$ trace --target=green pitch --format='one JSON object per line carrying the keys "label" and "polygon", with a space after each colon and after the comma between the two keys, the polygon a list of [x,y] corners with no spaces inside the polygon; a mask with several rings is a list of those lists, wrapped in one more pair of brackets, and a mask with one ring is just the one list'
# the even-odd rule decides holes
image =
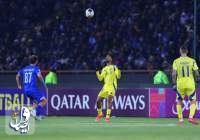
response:
{"label": "green pitch", "polygon": [[196,126],[189,124],[185,119],[185,123],[182,127],[177,125],[177,119],[159,119],[137,118],[112,118],[110,124],[106,124],[103,119],[100,123],[95,123],[93,117],[47,117],[43,120],[39,122],[36,122],[36,129],[34,135],[22,135],[10,136],[5,133],[5,122],[4,117],[0,117],[0,140],[200,140],[200,125]]}

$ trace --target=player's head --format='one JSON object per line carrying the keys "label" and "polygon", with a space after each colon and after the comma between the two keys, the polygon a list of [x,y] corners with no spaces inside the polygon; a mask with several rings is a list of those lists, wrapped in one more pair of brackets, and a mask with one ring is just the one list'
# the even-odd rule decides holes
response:
{"label": "player's head", "polygon": [[187,55],[188,51],[188,48],[185,46],[181,46],[179,52],[180,50],[180,54],[183,55]]}
{"label": "player's head", "polygon": [[31,55],[29,58],[29,63],[31,64],[35,64],[35,66],[38,62],[38,57],[35,55]]}
{"label": "player's head", "polygon": [[112,55],[111,54],[107,54],[105,59],[107,64],[110,63],[112,63]]}

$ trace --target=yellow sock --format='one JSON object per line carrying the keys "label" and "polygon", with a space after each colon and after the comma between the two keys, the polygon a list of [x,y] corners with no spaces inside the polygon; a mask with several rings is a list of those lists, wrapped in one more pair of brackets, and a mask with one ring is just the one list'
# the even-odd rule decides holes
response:
{"label": "yellow sock", "polygon": [[106,118],[109,118],[111,113],[111,109],[107,109],[106,116]]}
{"label": "yellow sock", "polygon": [[181,120],[183,119],[182,110],[182,106],[180,105],[176,105],[178,115],[178,119]]}
{"label": "yellow sock", "polygon": [[102,115],[102,108],[100,108],[98,109],[97,107],[97,111],[98,115]]}
{"label": "yellow sock", "polygon": [[190,107],[190,111],[189,118],[193,118],[194,115],[196,110],[196,104],[191,104]]}

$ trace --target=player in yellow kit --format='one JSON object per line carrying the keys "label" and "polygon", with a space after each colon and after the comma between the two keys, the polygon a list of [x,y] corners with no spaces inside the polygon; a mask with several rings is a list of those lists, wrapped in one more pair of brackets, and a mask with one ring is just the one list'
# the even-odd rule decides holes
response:
{"label": "player in yellow kit", "polygon": [[[188,121],[193,124],[198,124],[198,122],[193,118],[196,110],[196,93],[195,88],[196,82],[195,80],[199,81],[199,76],[198,67],[195,60],[187,56],[188,51],[187,47],[184,46],[180,48],[180,52],[181,56],[179,58],[175,59],[173,63],[173,67],[172,78],[174,86],[173,87],[177,93],[177,107],[176,105],[178,115],[179,123],[182,124],[184,120],[183,121],[182,108],[182,102],[185,96],[189,96],[188,97],[190,101],[190,112]],[[195,78],[194,76],[195,73]]]}
{"label": "player in yellow kit", "polygon": [[95,121],[98,122],[100,121],[103,116],[102,109],[102,103],[103,99],[107,99],[107,105],[106,118],[106,122],[109,123],[110,121],[110,117],[112,104],[113,98],[115,95],[117,88],[117,80],[120,79],[121,75],[121,71],[117,68],[117,66],[112,64],[112,58],[110,54],[108,54],[105,59],[106,59],[106,65],[101,71],[101,73],[98,69],[96,72],[97,77],[99,81],[104,81],[104,85],[97,98],[97,103],[96,101],[97,107],[97,112],[98,114]]}

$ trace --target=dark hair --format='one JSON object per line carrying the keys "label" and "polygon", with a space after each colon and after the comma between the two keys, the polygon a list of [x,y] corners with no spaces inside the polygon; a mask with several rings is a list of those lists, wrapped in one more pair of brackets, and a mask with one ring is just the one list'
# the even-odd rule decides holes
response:
{"label": "dark hair", "polygon": [[188,52],[188,48],[185,46],[181,46],[180,48],[183,53],[187,53]]}
{"label": "dark hair", "polygon": [[159,66],[158,69],[158,70],[163,71],[164,71],[164,67],[163,66]]}
{"label": "dark hair", "polygon": [[111,53],[106,54],[108,55],[112,58],[113,58],[113,54]]}
{"label": "dark hair", "polygon": [[30,64],[34,64],[38,61],[38,57],[35,55],[31,55],[29,58],[29,62]]}

